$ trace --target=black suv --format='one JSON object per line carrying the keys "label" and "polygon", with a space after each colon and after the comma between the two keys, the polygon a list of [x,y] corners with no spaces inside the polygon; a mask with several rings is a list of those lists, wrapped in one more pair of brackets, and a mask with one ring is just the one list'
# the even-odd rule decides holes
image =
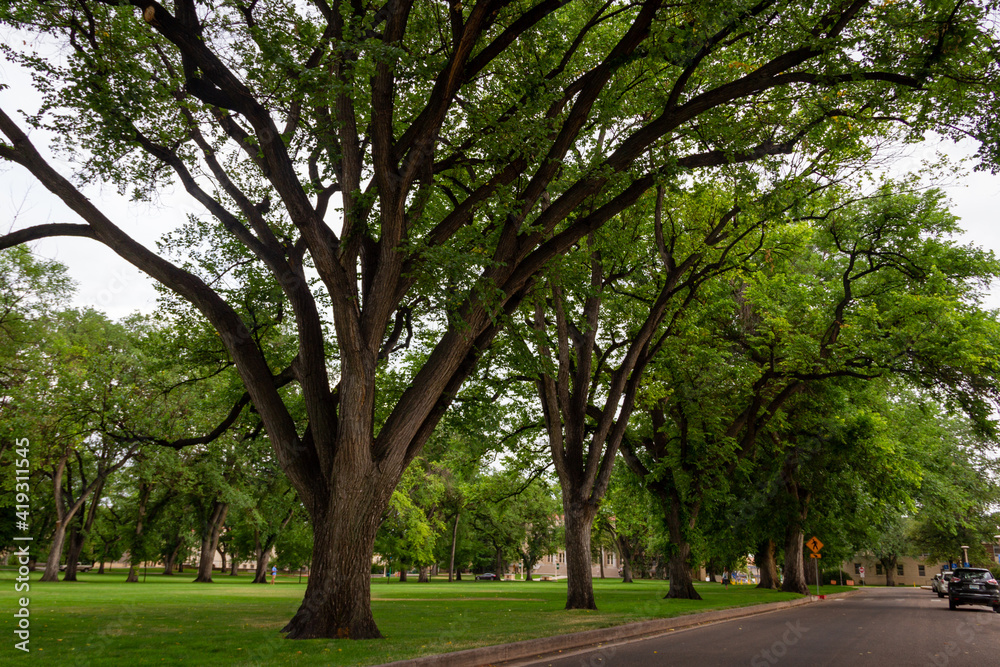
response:
{"label": "black suv", "polygon": [[989,570],[978,568],[956,568],[952,573],[948,585],[949,608],[955,610],[959,604],[983,605],[993,607],[994,611],[1000,613],[1000,585]]}

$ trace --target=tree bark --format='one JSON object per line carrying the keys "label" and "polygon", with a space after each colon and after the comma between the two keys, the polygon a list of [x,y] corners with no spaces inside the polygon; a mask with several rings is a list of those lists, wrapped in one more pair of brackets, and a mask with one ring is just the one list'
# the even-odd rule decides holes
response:
{"label": "tree bark", "polygon": [[67,566],[63,577],[63,581],[78,581],[77,576],[77,571],[78,559],[83,547],[87,535],[83,529],[76,528],[70,531],[68,544],[67,557]]}
{"label": "tree bark", "polygon": [[212,574],[214,554],[217,549],[220,533],[228,511],[228,504],[220,501],[214,501],[212,512],[202,530],[201,548],[198,572],[195,582],[204,583],[212,583]]}
{"label": "tree bark", "polygon": [[230,576],[238,576],[238,571],[239,563],[237,558],[231,556],[231,565]]}
{"label": "tree bark", "polygon": [[774,540],[768,539],[761,543],[755,556],[755,562],[759,570],[760,580],[756,588],[771,589],[777,589],[780,587],[775,556],[775,550],[776,546]]}
{"label": "tree bark", "polygon": [[605,551],[603,545],[600,548],[600,552],[599,556],[600,560],[599,569],[599,578],[602,580],[606,579],[605,572]]}
{"label": "tree bark", "polygon": [[58,581],[59,568],[66,537],[66,527],[65,522],[57,520],[55,532],[53,536],[45,569],[40,581],[45,582],[54,582]]}
{"label": "tree bark", "polygon": [[701,596],[694,588],[689,561],[691,554],[691,545],[685,542],[674,547],[668,561],[669,583],[669,589],[665,598],[701,600]]}
{"label": "tree bark", "polygon": [[80,500],[67,510],[64,504],[62,484],[70,451],[66,451],[59,461],[55,468],[52,479],[56,517],[55,529],[46,564],[45,570],[39,581],[46,582],[58,582],[59,567],[65,542],[68,525],[74,516],[82,501]]}
{"label": "tree bark", "polygon": [[588,502],[576,502],[564,495],[564,514],[567,590],[567,598],[566,609],[597,609],[593,590],[591,548],[591,530],[597,508]]}
{"label": "tree bark", "polygon": [[691,575],[691,566],[689,562],[691,555],[691,545],[684,532],[685,523],[689,529],[694,527],[700,507],[700,502],[690,508],[686,520],[682,515],[682,502],[677,492],[673,491],[667,504],[666,521],[670,540],[668,568],[670,583],[668,592],[664,598],[701,600],[702,599],[694,587]]}
{"label": "tree bark", "polygon": [[67,567],[63,581],[77,581],[77,571],[79,558],[85,541],[91,530],[96,519],[97,511],[102,494],[104,482],[99,476],[90,495],[90,503],[83,518],[82,525],[73,531],[70,540],[67,561]]}
{"label": "tree bark", "polygon": [[886,578],[886,586],[891,587],[896,586],[896,570],[898,561],[896,557],[888,558],[879,559],[884,569]]}
{"label": "tree bark", "polygon": [[67,567],[63,581],[77,581],[77,569],[79,557],[86,539],[95,523],[98,509],[103,494],[104,478],[99,475],[92,488],[89,498],[89,505],[83,518],[82,525],[79,529],[74,530],[70,540],[69,550],[67,560]]}
{"label": "tree bark", "polygon": [[346,493],[337,510],[313,514],[314,540],[310,574],[303,602],[293,618],[282,630],[292,639],[329,638],[373,639],[382,637],[371,612],[370,597],[371,582],[370,571],[375,537],[389,495],[375,496],[376,487],[360,484],[355,493]]}
{"label": "tree bark", "polygon": [[632,560],[632,550],[627,538],[619,534],[616,539],[619,553],[619,560],[621,564],[623,583],[633,583],[631,562]]}
{"label": "tree bark", "polygon": [[180,548],[181,542],[179,536],[175,543],[174,547],[165,560],[165,564],[163,574],[170,576],[174,575],[173,571]]}
{"label": "tree bark", "polygon": [[268,584],[266,567],[270,554],[270,545],[258,547],[257,552],[255,575],[254,579],[252,583],[264,584]]}
{"label": "tree bark", "polygon": [[430,566],[420,566],[419,569],[418,579],[418,583],[430,583]]}
{"label": "tree bark", "polygon": [[263,584],[268,584],[267,570],[266,567],[271,554],[272,548],[277,538],[277,533],[272,534],[261,544],[259,532],[255,535],[256,558],[255,575],[252,583]]}
{"label": "tree bark", "polygon": [[803,595],[808,594],[808,588],[805,578],[803,557],[804,539],[804,533],[799,521],[792,521],[786,529],[785,552],[783,575],[783,580],[781,590],[788,592],[795,592]]}
{"label": "tree bark", "polygon": [[401,564],[399,571],[399,581],[402,583],[406,583],[408,580],[408,575],[407,566]]}
{"label": "tree bark", "polygon": [[784,477],[786,485],[794,505],[794,510],[786,529],[785,555],[782,591],[808,594],[808,586],[805,579],[804,548],[804,523],[808,517],[809,505],[811,495],[809,491],[801,487],[794,479],[794,462],[791,458],[786,465]]}

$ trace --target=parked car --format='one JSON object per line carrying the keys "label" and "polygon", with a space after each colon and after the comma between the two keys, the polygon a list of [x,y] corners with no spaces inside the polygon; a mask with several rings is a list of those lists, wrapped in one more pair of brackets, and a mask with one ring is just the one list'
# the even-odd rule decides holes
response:
{"label": "parked car", "polygon": [[492,573],[484,573],[476,576],[476,580],[496,580],[497,578],[496,574]]}
{"label": "parked car", "polygon": [[956,568],[952,573],[948,586],[949,607],[953,610],[962,604],[991,606],[997,613],[1000,613],[1000,585],[989,570],[980,568]]}
{"label": "parked car", "polygon": [[936,591],[940,599],[948,594],[948,583],[952,575],[952,570],[943,570],[939,576]]}

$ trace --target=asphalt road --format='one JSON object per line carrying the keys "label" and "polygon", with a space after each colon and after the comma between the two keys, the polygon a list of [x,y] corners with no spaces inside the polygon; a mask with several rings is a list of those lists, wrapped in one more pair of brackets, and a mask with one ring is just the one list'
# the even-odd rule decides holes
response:
{"label": "asphalt road", "polygon": [[846,666],[891,666],[1000,665],[1000,616],[987,607],[960,607],[954,611],[931,591],[917,588],[868,588],[854,595],[754,616],[673,632],[653,638],[570,653],[566,652],[555,658],[507,664],[561,667],[607,667],[661,665],[726,666],[746,665],[761,667],[772,665]]}

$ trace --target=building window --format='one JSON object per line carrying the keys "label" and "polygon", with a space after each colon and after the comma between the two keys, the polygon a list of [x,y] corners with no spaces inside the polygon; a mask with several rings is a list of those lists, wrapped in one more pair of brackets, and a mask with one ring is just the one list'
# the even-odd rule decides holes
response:
{"label": "building window", "polygon": [[606,554],[606,565],[614,565],[614,563],[615,557],[613,552],[609,552],[607,553]]}
{"label": "building window", "polygon": [[860,571],[861,565],[860,563],[855,563],[854,566],[854,570],[856,575],[860,575]]}
{"label": "building window", "polygon": [[882,575],[882,565],[878,562],[876,565],[876,575]]}
{"label": "building window", "polygon": [[898,564],[897,567],[897,573],[900,577],[904,575],[904,565],[902,564]]}
{"label": "building window", "polygon": [[925,566],[923,565],[918,565],[918,575],[921,577],[927,576],[925,574]]}

